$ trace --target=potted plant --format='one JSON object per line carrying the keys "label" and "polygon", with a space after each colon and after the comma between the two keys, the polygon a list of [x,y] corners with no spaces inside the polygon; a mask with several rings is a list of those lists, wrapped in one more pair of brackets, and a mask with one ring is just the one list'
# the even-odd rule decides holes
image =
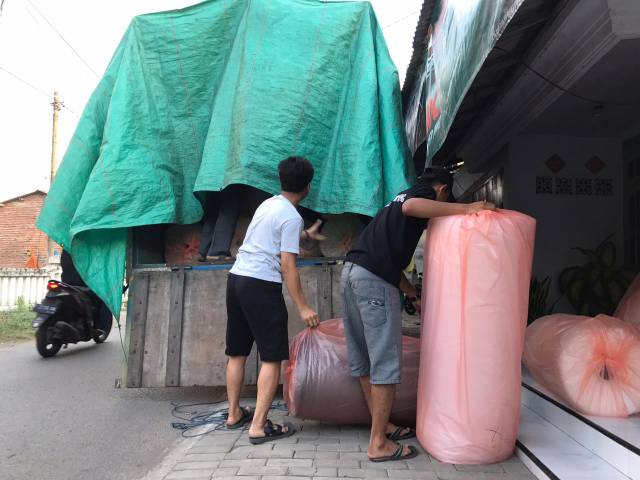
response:
{"label": "potted plant", "polygon": [[612,235],[603,240],[594,250],[576,247],[572,249],[581,253],[585,258],[585,263],[565,268],[559,275],[559,289],[579,315],[594,316],[601,314],[611,315],[615,309],[633,279],[633,273],[616,266],[616,246],[611,240]]}
{"label": "potted plant", "polygon": [[548,302],[551,284],[551,277],[548,276],[541,280],[540,281],[535,275],[531,280],[530,287],[528,316],[527,325],[529,325],[539,318],[551,314],[556,302],[550,307],[548,307]]}

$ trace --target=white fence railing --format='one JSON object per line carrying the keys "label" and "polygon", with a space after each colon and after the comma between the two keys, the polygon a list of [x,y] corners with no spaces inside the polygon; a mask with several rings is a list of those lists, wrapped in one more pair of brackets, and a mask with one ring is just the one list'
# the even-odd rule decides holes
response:
{"label": "white fence railing", "polygon": [[6,310],[15,308],[20,297],[29,305],[34,305],[44,298],[47,290],[47,281],[52,278],[59,279],[61,271],[59,266],[41,269],[28,269],[0,268],[0,310]]}

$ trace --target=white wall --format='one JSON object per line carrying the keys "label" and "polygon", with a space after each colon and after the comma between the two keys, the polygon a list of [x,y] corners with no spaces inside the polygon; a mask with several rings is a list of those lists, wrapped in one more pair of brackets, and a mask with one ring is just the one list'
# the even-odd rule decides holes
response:
{"label": "white wall", "polygon": [[[614,240],[618,248],[618,260],[622,262],[623,248],[623,193],[622,170],[622,142],[617,139],[555,136],[528,135],[514,138],[510,145],[504,180],[504,206],[533,216],[538,220],[534,264],[534,274],[541,278],[551,274],[555,291],[551,295],[551,301],[557,297],[557,279],[561,270],[567,266],[582,263],[583,256],[570,250],[576,246],[593,248],[607,236],[615,232]],[[545,165],[545,160],[557,153],[567,164],[559,173],[557,177],[572,177],[574,181],[574,195],[536,194],[536,176],[555,176]],[[575,194],[575,178],[613,178],[613,196],[584,196]],[[597,176],[588,171],[584,165],[592,155],[597,155],[607,164]],[[568,311],[566,303],[560,303],[557,310]]]}
{"label": "white wall", "polygon": [[42,300],[47,292],[47,283],[49,279],[60,279],[61,269],[58,267],[43,269],[24,269],[4,268],[0,269],[0,310],[9,310],[15,308],[17,305],[18,298],[22,298],[28,305],[34,305]]}

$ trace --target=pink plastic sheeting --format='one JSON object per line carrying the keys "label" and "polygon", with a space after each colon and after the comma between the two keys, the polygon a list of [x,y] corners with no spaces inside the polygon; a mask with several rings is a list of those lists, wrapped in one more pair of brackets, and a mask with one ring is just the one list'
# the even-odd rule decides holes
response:
{"label": "pink plastic sheeting", "polygon": [[[296,417],[330,423],[345,424],[370,424],[371,418],[358,380],[350,375],[343,321],[339,319],[323,321],[317,329],[306,329],[292,339],[290,345],[290,360],[285,370],[284,395],[290,414]],[[414,425],[416,413],[416,398],[420,343],[419,339],[403,336],[403,355],[402,384],[398,386],[390,420],[400,425]]]}
{"label": "pink plastic sheeting", "polygon": [[640,273],[635,279],[625,294],[614,314],[615,317],[627,322],[631,323],[640,328]]}
{"label": "pink plastic sheeting", "polygon": [[513,211],[502,210],[474,215],[438,218],[430,221],[425,249],[422,320],[422,351],[418,391],[417,434],[421,445],[440,461],[458,464],[489,464],[505,460],[513,454],[519,423],[521,390],[521,360],[528,308],[528,297],[536,223],[533,218]]}
{"label": "pink plastic sheeting", "polygon": [[600,315],[594,318],[562,314],[554,314],[537,320],[527,328],[524,361],[535,380],[577,411],[587,415],[625,417],[640,411],[640,336],[633,326],[616,318]]}

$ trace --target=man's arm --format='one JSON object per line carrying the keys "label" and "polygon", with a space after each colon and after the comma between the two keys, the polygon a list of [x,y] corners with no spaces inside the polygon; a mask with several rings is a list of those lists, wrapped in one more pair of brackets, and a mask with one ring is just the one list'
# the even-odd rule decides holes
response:
{"label": "man's arm", "polygon": [[495,205],[489,202],[482,201],[469,204],[462,204],[443,202],[420,198],[411,198],[402,204],[402,211],[405,216],[420,218],[432,218],[455,215],[459,215],[479,213],[484,210],[495,211],[496,209]]}
{"label": "man's arm", "polygon": [[298,310],[299,314],[302,319],[310,328],[314,328],[318,326],[319,322],[318,314],[312,309],[307,304],[303,294],[298,270],[296,264],[296,255],[292,253],[281,252],[281,268],[284,282]]}

